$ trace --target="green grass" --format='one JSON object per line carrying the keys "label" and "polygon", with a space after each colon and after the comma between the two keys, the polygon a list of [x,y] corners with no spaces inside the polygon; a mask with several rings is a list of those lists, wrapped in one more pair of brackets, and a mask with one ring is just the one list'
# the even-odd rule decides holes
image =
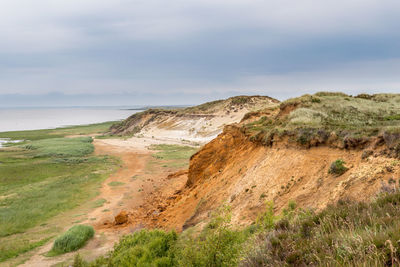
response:
{"label": "green grass", "polygon": [[[64,164],[32,159],[29,159],[25,162],[11,165],[7,164],[0,164],[0,194],[2,197],[0,200],[0,242],[3,237],[16,235],[22,233],[63,212],[76,207],[85,202],[96,195],[96,188],[107,176],[114,166],[113,161],[108,158],[104,158],[94,163]],[[5,253],[9,254],[13,247],[7,246],[0,253],[1,254]],[[96,173],[100,170],[106,171],[102,173]],[[21,250],[21,248],[16,248],[16,250]]]}
{"label": "green grass", "polygon": [[197,148],[187,146],[175,145],[163,144],[159,144],[161,145],[154,145],[150,146],[150,149],[158,151],[153,155],[158,159],[167,160],[174,160],[187,159],[191,157],[197,150]]}
{"label": "green grass", "polygon": [[[0,246],[0,262],[28,251],[43,243],[39,242],[51,236],[58,231],[51,226],[45,226],[48,220],[67,211],[77,207],[95,197],[99,186],[117,166],[119,162],[115,159],[107,156],[92,156],[93,147],[90,137],[64,138],[52,134],[57,130],[40,130],[38,131],[28,131],[27,136],[33,140],[0,150],[0,244],[6,242],[7,246]],[[92,127],[88,126],[74,128],[62,129],[63,134],[103,128],[106,125]],[[21,131],[12,135],[6,135],[6,137],[26,139]],[[42,233],[39,238],[34,232]],[[94,205],[100,205],[97,201]]]}
{"label": "green grass", "polygon": [[113,250],[108,258],[103,257],[98,259],[95,264],[98,266],[104,265],[105,266],[170,266],[172,262],[170,255],[170,249],[175,243],[178,235],[174,232],[166,232],[159,230],[154,230],[150,231],[146,230],[142,230],[131,235],[124,236],[119,243],[115,245]]}
{"label": "green grass", "polygon": [[307,266],[311,265],[322,266],[390,266],[392,262],[398,262],[400,258],[400,243],[399,221],[400,215],[400,192],[384,194],[370,203],[361,203],[346,201],[340,201],[336,205],[330,206],[318,213],[308,210],[298,210],[276,222],[273,230],[260,232],[253,240],[251,244],[252,248],[245,257],[243,266],[252,266],[259,264],[266,266],[284,266],[288,265],[301,266]]}
{"label": "green grass", "polygon": [[113,187],[120,186],[124,185],[125,183],[117,181],[113,181],[109,183],[108,184],[108,185]]}
{"label": "green grass", "polygon": [[396,183],[391,193],[383,193],[370,202],[341,201],[318,212],[307,209],[299,209],[293,201],[289,202],[288,206],[281,215],[274,215],[274,208],[272,203],[267,203],[266,211],[250,226],[240,229],[233,227],[229,207],[225,206],[217,210],[213,218],[200,233],[189,229],[180,234],[158,230],[145,230],[123,237],[110,253],[89,263],[77,257],[73,266],[186,266],[330,266],[392,266],[400,261],[400,191],[394,189],[400,185]]}
{"label": "green grass", "polygon": [[348,169],[349,168],[345,167],[345,162],[343,160],[339,159],[335,161],[331,164],[331,165],[329,169],[329,173],[332,174],[341,175],[347,171]]}
{"label": "green grass", "polygon": [[51,250],[48,254],[48,256],[54,256],[73,251],[75,251],[84,246],[88,240],[94,236],[94,230],[92,226],[84,225],[75,225],[66,232],[57,238],[54,242],[53,246]]}
{"label": "green grass", "polygon": [[107,200],[103,198],[99,199],[98,199],[93,202],[92,207],[95,208],[102,207],[104,204],[105,202],[106,204]]}
{"label": "green grass", "polygon": [[64,137],[70,135],[78,135],[99,134],[107,132],[111,125],[117,122],[113,121],[111,122],[107,122],[95,124],[76,126],[67,127],[52,129],[37,130],[23,131],[18,131],[0,132],[0,138],[10,138],[13,140],[31,140],[31,141],[44,139]]}
{"label": "green grass", "polygon": [[197,152],[198,148],[187,146],[175,145],[162,144],[158,145],[153,145],[149,148],[156,151],[153,155],[154,160],[149,162],[147,168],[152,169],[158,167],[161,163],[161,166],[171,168],[182,168],[188,166],[190,157]]}
{"label": "green grass", "polygon": [[[0,253],[0,262],[2,262],[10,258],[13,258],[19,255],[34,249],[43,245],[47,243],[52,237],[53,236],[49,236],[37,241],[27,240],[17,240],[16,242],[8,243],[4,243],[4,246],[0,244],[0,251],[3,253]],[[11,250],[10,246],[12,246]]]}
{"label": "green grass", "polygon": [[311,140],[317,140],[320,144],[327,141],[331,133],[335,133],[338,138],[345,141],[347,139],[359,140],[385,133],[400,133],[400,122],[399,118],[400,110],[400,94],[379,94],[375,95],[354,97],[339,93],[330,93],[322,92],[314,95],[305,95],[301,97],[290,99],[280,104],[280,112],[287,111],[286,115],[282,116],[271,115],[262,117],[257,121],[249,123],[243,127],[250,135],[262,142],[269,143],[277,136],[288,136],[299,143],[304,145],[309,144]]}
{"label": "green grass", "polygon": [[91,137],[80,137],[76,138],[59,138],[45,139],[28,142],[28,144],[23,145],[19,146],[30,150],[36,150],[36,156],[41,157],[82,157],[88,155],[94,151],[94,147],[91,143],[93,141]]}

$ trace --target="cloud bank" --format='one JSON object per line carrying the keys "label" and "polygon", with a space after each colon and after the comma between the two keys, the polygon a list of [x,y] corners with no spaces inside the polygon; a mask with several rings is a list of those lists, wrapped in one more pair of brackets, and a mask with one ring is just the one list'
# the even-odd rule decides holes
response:
{"label": "cloud bank", "polygon": [[400,23],[400,2],[392,0],[330,0],[320,1],[300,0],[296,1],[280,0],[172,0],[168,1],[156,0],[35,0],[3,0],[0,5],[0,97],[13,94],[30,95],[48,94],[53,92],[69,95],[85,94],[94,95],[120,94],[133,95],[174,95],[180,93],[190,95],[229,95],[233,92],[271,95],[281,99],[306,93],[324,90],[345,91],[349,93],[370,92],[398,92],[400,87],[400,33],[397,28]]}

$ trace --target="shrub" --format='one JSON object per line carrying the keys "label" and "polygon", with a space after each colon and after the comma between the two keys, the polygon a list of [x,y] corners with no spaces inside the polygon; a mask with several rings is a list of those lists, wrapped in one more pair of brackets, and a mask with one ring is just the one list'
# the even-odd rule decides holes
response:
{"label": "shrub", "polygon": [[368,94],[364,93],[357,95],[356,98],[368,99],[369,100],[373,98],[373,95]]}
{"label": "shrub", "polygon": [[173,232],[168,233],[158,230],[149,231],[144,230],[121,239],[120,243],[115,245],[114,250],[106,257],[100,257],[95,262],[89,263],[84,262],[78,256],[75,260],[74,267],[88,266],[92,267],[101,266],[200,266],[307,266],[392,266],[400,261],[400,231],[400,191],[379,195],[374,201],[367,203],[342,200],[335,204],[327,207],[317,214],[311,210],[304,210],[296,207],[295,202],[291,201],[288,206],[286,214],[280,216],[280,221],[274,222],[278,218],[273,215],[273,206],[271,202],[267,203],[267,212],[261,218],[258,223],[241,230],[234,229],[230,222],[230,209],[226,205],[217,211],[217,216],[199,233],[195,233],[191,228],[178,235]]}
{"label": "shrub", "polygon": [[243,96],[237,96],[232,98],[231,103],[233,105],[239,105],[248,103],[251,99],[251,97]]}
{"label": "shrub", "polygon": [[334,161],[331,165],[329,169],[329,173],[332,174],[341,175],[347,171],[349,169],[343,165],[346,163],[341,159],[337,159],[339,160]]}
{"label": "shrub", "polygon": [[153,231],[143,230],[131,235],[123,237],[119,243],[115,246],[110,258],[111,260],[112,266],[151,266],[153,263],[155,267],[161,265],[157,263],[163,262],[162,266],[172,266],[173,255],[170,253],[170,249],[175,243],[177,239],[177,235],[174,231],[166,232],[159,230],[151,230]]}
{"label": "shrub", "polygon": [[384,119],[387,121],[398,120],[400,120],[400,114],[397,114],[395,115],[386,116]]}
{"label": "shrub", "polygon": [[380,195],[375,201],[368,203],[345,201],[341,201],[334,205],[329,206],[317,214],[311,211],[306,211],[299,209],[291,219],[286,217],[277,222],[275,229],[258,232],[249,245],[250,249],[242,259],[238,266],[353,266],[393,266],[394,262],[399,262],[400,256],[399,250],[400,246],[399,242],[400,238],[399,226],[400,210],[400,191]]}
{"label": "shrub", "polygon": [[66,232],[60,236],[55,240],[52,248],[49,254],[50,256],[57,255],[77,250],[85,245],[88,240],[94,236],[94,230],[92,226],[84,225],[75,225]]}
{"label": "shrub", "polygon": [[277,218],[274,214],[274,206],[273,202],[269,201],[267,201],[266,204],[266,208],[265,212],[264,212],[258,216],[257,221],[257,225],[265,229],[271,229],[275,226],[275,222],[277,219]]}
{"label": "shrub", "polygon": [[133,234],[124,236],[119,242],[115,244],[114,248],[106,257],[101,257],[90,263],[80,262],[73,267],[88,266],[94,267],[99,266],[113,266],[117,267],[124,266],[153,266],[162,267],[175,266],[174,261],[174,252],[173,248],[175,245],[178,237],[175,231],[167,232],[160,230],[141,230]]}
{"label": "shrub", "polygon": [[177,266],[236,266],[239,259],[239,253],[246,238],[251,232],[251,230],[245,231],[234,230],[230,222],[231,218],[230,210],[228,206],[224,206],[215,213],[220,215],[215,217],[214,217],[210,223],[206,226],[199,236],[195,236],[189,232],[185,235],[181,236],[176,250]]}

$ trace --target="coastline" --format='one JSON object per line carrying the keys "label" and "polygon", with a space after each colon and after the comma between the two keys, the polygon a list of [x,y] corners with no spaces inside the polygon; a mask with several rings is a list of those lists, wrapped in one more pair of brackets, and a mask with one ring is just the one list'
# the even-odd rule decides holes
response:
{"label": "coastline", "polygon": [[102,123],[110,121],[117,121],[125,119],[133,114],[142,111],[140,110],[128,110],[126,109],[93,107],[91,108],[56,108],[8,109],[0,109],[0,133],[8,132],[23,131],[42,130],[62,128]]}

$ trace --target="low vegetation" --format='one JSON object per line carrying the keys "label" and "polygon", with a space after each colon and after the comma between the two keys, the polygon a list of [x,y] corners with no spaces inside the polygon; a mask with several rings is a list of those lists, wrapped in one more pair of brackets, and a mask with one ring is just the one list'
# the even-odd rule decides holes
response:
{"label": "low vegetation", "polygon": [[109,254],[92,262],[85,262],[78,255],[73,266],[220,266],[393,266],[399,264],[400,260],[400,222],[400,193],[397,189],[399,184],[391,184],[393,190],[389,193],[383,193],[369,203],[347,201],[343,200],[334,205],[329,206],[320,212],[296,208],[295,202],[290,202],[288,206],[280,216],[274,216],[272,203],[267,203],[267,209],[254,224],[243,229],[237,229],[233,227],[230,221],[229,207],[225,206],[218,210],[212,221],[199,233],[190,228],[181,234],[156,230],[143,230],[124,237]]}
{"label": "low vegetation", "polygon": [[247,104],[257,106],[261,106],[266,103],[270,104],[270,100],[278,102],[278,101],[272,99],[264,96],[236,96],[223,100],[218,100],[205,103],[200,105],[179,110],[179,113],[193,113],[210,114],[215,113],[224,109],[237,108],[241,105],[245,105]]}
{"label": "low vegetation", "polygon": [[341,159],[337,159],[339,160],[334,161],[331,165],[329,169],[329,173],[331,174],[340,175],[344,174],[348,169],[349,168],[345,167],[345,162]]}
{"label": "low vegetation", "polygon": [[85,245],[88,240],[94,236],[94,230],[92,226],[84,225],[75,225],[55,240],[53,246],[51,250],[48,254],[48,256],[53,256],[73,251],[77,250]]}
{"label": "low vegetation", "polygon": [[32,141],[22,147],[29,150],[35,150],[36,154],[34,155],[37,157],[82,157],[87,155],[93,152],[94,148],[92,144],[92,137],[79,137],[75,138],[55,138]]}
{"label": "low vegetation", "polygon": [[82,126],[49,130],[28,131],[0,133],[0,136],[26,140],[23,144],[13,144],[6,148],[0,149],[0,262],[19,255],[44,244],[61,230],[53,224],[48,224],[49,220],[88,201],[96,196],[98,186],[115,170],[119,163],[116,159],[105,156],[96,156],[92,154],[93,148],[92,139],[88,137],[66,138],[65,135],[75,134],[106,130],[110,123],[89,126]]}
{"label": "low vegetation", "polygon": [[[114,250],[109,253],[107,257],[100,257],[90,265],[92,266],[171,266],[173,262],[172,246],[176,244],[177,238],[177,234],[174,232],[166,232],[159,230],[143,230],[130,235],[124,236],[119,243],[114,246]],[[80,262],[80,265],[88,265],[78,258],[74,262]]]}
{"label": "low vegetation", "polygon": [[[391,147],[397,145],[391,142],[394,137],[400,135],[400,121],[398,117],[400,113],[400,94],[390,94],[362,95],[354,97],[341,93],[333,93],[321,92],[314,95],[305,95],[301,97],[290,99],[281,103],[278,111],[271,108],[265,111],[265,116],[261,116],[258,120],[252,122],[245,125],[244,129],[256,139],[266,144],[271,144],[275,140],[287,135],[290,139],[303,145],[307,145],[339,140],[343,143],[343,147],[357,146],[358,144],[362,144],[371,137],[385,134],[384,141]],[[250,117],[250,114],[245,117]]]}
{"label": "low vegetation", "polygon": [[149,149],[157,151],[152,155],[155,159],[154,161],[150,161],[147,167],[150,168],[156,163],[158,164],[162,164],[163,167],[174,168],[182,168],[188,166],[190,157],[196,152],[197,152],[198,148],[194,147],[178,145],[161,144],[159,145],[151,145]]}
{"label": "low vegetation", "polygon": [[108,185],[113,187],[120,186],[121,186],[125,184],[124,182],[116,181],[111,181],[113,182],[108,183]]}
{"label": "low vegetation", "polygon": [[28,140],[32,141],[36,140],[54,138],[58,138],[73,135],[77,135],[100,134],[106,132],[110,126],[118,122],[114,121],[110,121],[112,122],[107,122],[95,124],[76,126],[67,127],[52,129],[37,130],[19,131],[0,132],[0,138],[9,138],[13,140]]}

